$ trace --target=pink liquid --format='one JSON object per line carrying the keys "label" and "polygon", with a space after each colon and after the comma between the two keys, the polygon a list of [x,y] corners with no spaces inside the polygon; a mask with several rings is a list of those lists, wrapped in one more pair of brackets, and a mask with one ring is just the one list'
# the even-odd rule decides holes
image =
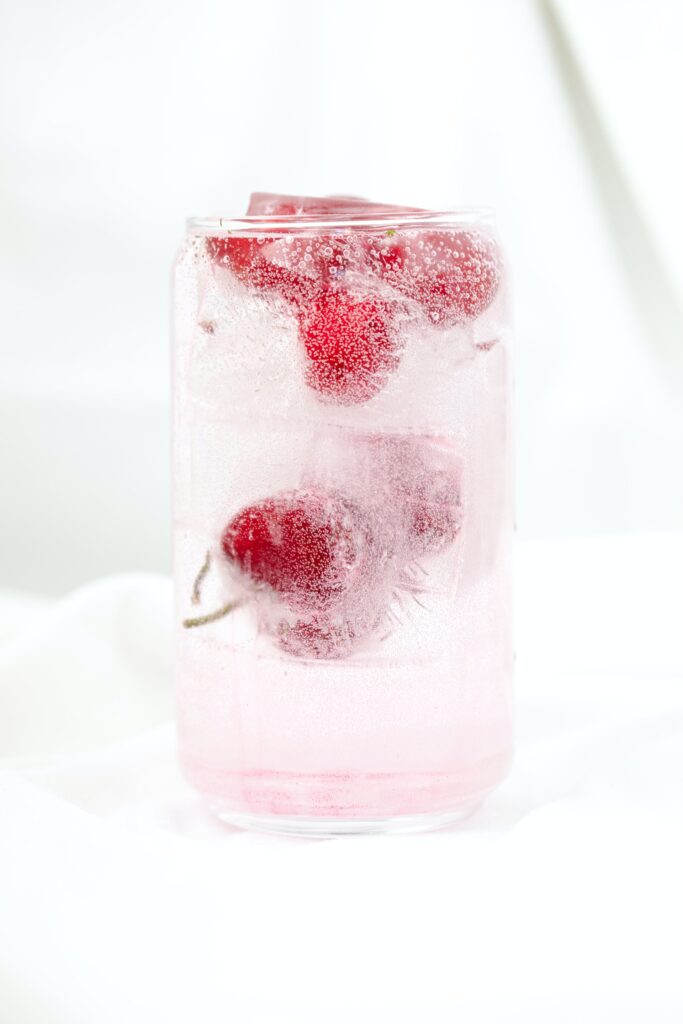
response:
{"label": "pink liquid", "polygon": [[[300,331],[290,305],[274,294],[251,289],[228,269],[211,264],[201,232],[180,252],[176,290],[175,562],[177,586],[177,687],[179,754],[186,777],[226,818],[251,824],[286,819],[307,822],[347,823],[421,817],[455,816],[477,804],[505,776],[511,757],[511,681],[510,550],[512,526],[508,430],[509,408],[508,329],[504,285],[482,315],[453,326],[432,325],[417,306],[402,313],[400,361],[374,396],[354,404],[325,401],[307,383]],[[364,565],[365,632],[344,652],[287,651],[279,641],[298,616],[267,587],[249,585],[222,552],[221,538],[227,523],[241,510],[270,496],[313,487],[344,493],[390,541],[392,556],[380,572]],[[444,542],[406,540],[412,508],[403,475],[415,482],[414,447],[428,468],[418,471],[457,489]],[[185,629],[182,620],[208,613],[233,599],[239,604],[228,616]],[[209,569],[199,573],[209,552]]]}
{"label": "pink liquid", "polygon": [[[436,661],[381,660],[340,666],[329,663],[297,665],[215,646],[209,641],[182,657],[178,727],[182,762],[189,780],[219,807],[242,813],[367,818],[444,812],[480,801],[504,776],[509,763],[510,727],[507,678],[502,666],[487,657],[485,666],[455,662],[449,651]],[[463,681],[460,687],[453,686],[454,677]]]}

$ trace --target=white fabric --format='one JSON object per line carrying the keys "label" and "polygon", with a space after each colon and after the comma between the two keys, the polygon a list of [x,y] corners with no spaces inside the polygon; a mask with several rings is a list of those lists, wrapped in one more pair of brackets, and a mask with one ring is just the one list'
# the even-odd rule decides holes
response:
{"label": "white fabric", "polygon": [[214,821],[176,771],[170,715],[170,581],[160,576],[103,579],[54,604],[6,597],[0,602],[0,754],[0,1020],[13,1024],[131,1024],[240,1021],[261,1024],[419,1021],[512,1024],[631,1024],[673,1024],[683,1013],[680,931],[683,908],[683,656],[679,636],[683,534],[521,544],[518,559],[518,757],[510,779],[471,820],[453,831],[424,836],[308,841],[242,833]]}

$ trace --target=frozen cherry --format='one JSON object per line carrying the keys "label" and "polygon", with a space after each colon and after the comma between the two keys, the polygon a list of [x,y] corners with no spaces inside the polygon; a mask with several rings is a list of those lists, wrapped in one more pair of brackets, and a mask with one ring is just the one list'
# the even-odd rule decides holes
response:
{"label": "frozen cherry", "polygon": [[[306,275],[314,279],[316,283],[325,284],[338,279],[350,269],[358,269],[365,257],[361,238],[347,231],[314,231],[309,234],[293,233],[285,227],[282,231],[284,237],[273,246],[281,264],[296,273]],[[247,213],[251,216],[291,217],[316,219],[332,216],[356,216],[366,208],[365,200],[348,197],[330,197],[322,198],[264,193],[255,193],[251,195]]]}
{"label": "frozen cherry", "polygon": [[254,264],[259,262],[264,242],[254,237],[231,235],[220,237],[207,237],[206,242],[207,251],[213,262],[229,269],[241,280],[246,283],[253,271]]}
{"label": "frozen cherry", "polygon": [[404,474],[398,483],[397,496],[405,509],[408,545],[411,555],[418,557],[437,554],[454,541],[460,529],[462,517],[461,497],[461,465],[448,447],[430,439],[415,439],[406,454]]}
{"label": "frozen cherry", "polygon": [[321,610],[331,606],[345,595],[368,564],[372,542],[365,518],[356,506],[339,495],[313,490],[285,492],[245,508],[230,521],[222,535],[222,548],[226,557],[254,583],[271,587],[291,608]]}
{"label": "frozen cherry", "polygon": [[396,340],[392,330],[392,312],[389,304],[375,296],[355,297],[347,291],[329,289],[321,293],[299,316],[299,330],[307,356],[306,379],[309,386],[330,402],[343,405],[358,404],[369,400],[384,387],[390,374],[397,367],[399,355]]}
{"label": "frozen cherry", "polygon": [[287,267],[274,262],[269,257],[273,247],[272,239],[261,239],[254,237],[234,235],[222,237],[209,237],[206,241],[207,251],[213,262],[230,270],[245,285],[260,291],[275,291],[288,301],[298,305],[306,302],[312,294],[310,281],[303,275]]}
{"label": "frozen cherry", "polygon": [[348,619],[336,620],[319,615],[299,620],[292,625],[286,622],[281,623],[278,629],[277,642],[281,649],[296,657],[319,659],[337,659],[347,657],[354,649],[357,643],[356,629]]}
{"label": "frozen cherry", "polygon": [[407,231],[384,235],[382,239],[374,239],[368,248],[368,265],[373,272],[405,296],[417,302],[434,324],[447,327],[476,318],[490,305],[498,289],[501,273],[501,261],[497,247],[491,239],[472,231],[435,230],[428,232]]}
{"label": "frozen cherry", "polygon": [[[312,291],[319,291],[331,284],[337,284],[348,274],[353,271],[357,273],[363,270],[366,258],[364,242],[360,233],[344,229],[337,231],[330,228],[323,231],[284,231],[269,248],[269,255],[275,264],[307,281]],[[305,225],[305,219],[298,221],[298,226]]]}
{"label": "frozen cherry", "polygon": [[436,470],[422,480],[406,501],[409,514],[409,540],[413,553],[418,556],[438,553],[454,541],[459,531],[461,523],[461,509],[458,492],[453,479],[446,470]]}
{"label": "frozen cherry", "polygon": [[454,541],[460,529],[462,519],[461,486],[462,465],[451,443],[442,438],[426,436],[374,434],[360,437],[357,442],[362,448],[359,452],[359,459],[367,474],[372,477],[392,508],[396,509],[401,518],[406,553],[411,559],[437,554]]}
{"label": "frozen cherry", "polygon": [[[284,225],[278,225],[278,231],[282,231],[283,239],[275,244],[274,249],[278,254],[278,262],[301,273],[312,275],[324,284],[340,280],[351,271],[361,272],[365,270],[367,247],[367,234],[353,230],[353,220],[376,217],[400,216],[417,211],[413,208],[374,203],[358,197],[340,196],[313,197],[254,192],[250,198],[248,215],[278,218],[298,217],[298,227],[305,226],[307,220],[327,220],[333,222],[322,230],[318,227],[305,233],[291,231]],[[335,220],[340,223],[337,229],[334,225]]]}

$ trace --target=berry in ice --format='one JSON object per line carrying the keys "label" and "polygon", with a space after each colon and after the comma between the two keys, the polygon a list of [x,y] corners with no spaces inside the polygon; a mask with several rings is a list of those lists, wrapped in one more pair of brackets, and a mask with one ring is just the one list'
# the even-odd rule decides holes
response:
{"label": "berry in ice", "polygon": [[244,508],[232,518],[223,532],[221,540],[223,553],[237,569],[254,584],[267,586],[282,598],[290,608],[322,611],[342,600],[369,569],[374,557],[371,523],[358,507],[338,494],[309,489],[284,492]]}
{"label": "berry in ice", "polygon": [[318,615],[305,619],[299,619],[293,625],[283,620],[277,629],[277,642],[279,647],[287,653],[297,658],[328,659],[337,659],[349,656],[356,648],[359,637],[358,631],[350,619],[346,618],[336,619],[322,615]]}
{"label": "berry in ice", "polygon": [[471,231],[436,230],[428,232],[407,230],[388,234],[381,239],[373,239],[368,247],[368,266],[372,272],[407,298],[417,302],[434,325],[447,327],[476,318],[490,305],[498,289],[501,273],[500,256],[494,243],[483,235]]}
{"label": "berry in ice", "polygon": [[378,488],[382,488],[386,500],[393,510],[397,510],[402,522],[403,543],[407,557],[412,559],[436,554],[448,547],[457,537],[462,523],[461,479],[462,471],[461,462],[452,443],[442,438],[427,436],[377,434],[362,436],[356,442],[359,461],[367,467]]}
{"label": "berry in ice", "polygon": [[399,360],[399,347],[392,326],[392,311],[391,304],[374,295],[359,296],[342,289],[327,289],[299,314],[299,331],[306,354],[306,382],[318,394],[332,403],[346,405],[363,403],[369,400],[383,388]]}
{"label": "berry in ice", "polygon": [[208,237],[206,243],[207,251],[214,264],[228,269],[246,286],[262,292],[275,291],[290,303],[303,304],[311,295],[311,282],[306,276],[272,260],[271,253],[274,247],[272,240],[264,241],[256,237],[238,236]]}

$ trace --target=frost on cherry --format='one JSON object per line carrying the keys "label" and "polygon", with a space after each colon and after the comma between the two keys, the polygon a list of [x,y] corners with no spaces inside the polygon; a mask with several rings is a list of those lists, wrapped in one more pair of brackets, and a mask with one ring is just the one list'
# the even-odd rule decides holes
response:
{"label": "frost on cherry", "polygon": [[266,585],[278,594],[290,608],[299,611],[325,611],[343,600],[359,575],[368,572],[373,554],[373,540],[370,523],[359,508],[339,494],[304,489],[279,494],[245,508],[230,520],[223,533],[221,543],[224,554],[255,586]]}
{"label": "frost on cherry", "polygon": [[311,455],[307,483],[299,489],[280,492],[243,508],[230,518],[221,535],[222,554],[234,571],[233,586],[255,605],[260,629],[293,658],[332,659],[347,657],[391,629],[391,605],[403,592],[414,597],[418,586],[410,567],[443,551],[457,539],[462,520],[461,465],[451,445],[443,439],[409,436],[359,435],[345,431]]}
{"label": "frost on cherry", "polygon": [[306,354],[306,383],[323,399],[334,404],[353,405],[366,402],[382,389],[391,373],[396,369],[399,359],[398,339],[392,328],[392,314],[390,304],[373,296],[357,297],[344,290],[336,289],[324,292],[299,314],[299,330]]}
{"label": "frost on cherry", "polygon": [[280,493],[240,510],[228,523],[221,537],[222,552],[259,608],[261,625],[280,647],[293,655],[323,658],[346,656],[366,635],[380,617],[377,598],[385,583],[384,572],[389,555],[382,530],[368,510],[338,492],[321,489],[302,489]]}
{"label": "frost on cherry", "polygon": [[499,252],[493,242],[476,232],[461,230],[414,230],[408,229],[379,240],[369,247],[368,264],[371,273],[394,288],[404,297],[417,303],[432,323],[446,328],[472,320],[485,311],[494,299],[500,283],[501,267]]}

